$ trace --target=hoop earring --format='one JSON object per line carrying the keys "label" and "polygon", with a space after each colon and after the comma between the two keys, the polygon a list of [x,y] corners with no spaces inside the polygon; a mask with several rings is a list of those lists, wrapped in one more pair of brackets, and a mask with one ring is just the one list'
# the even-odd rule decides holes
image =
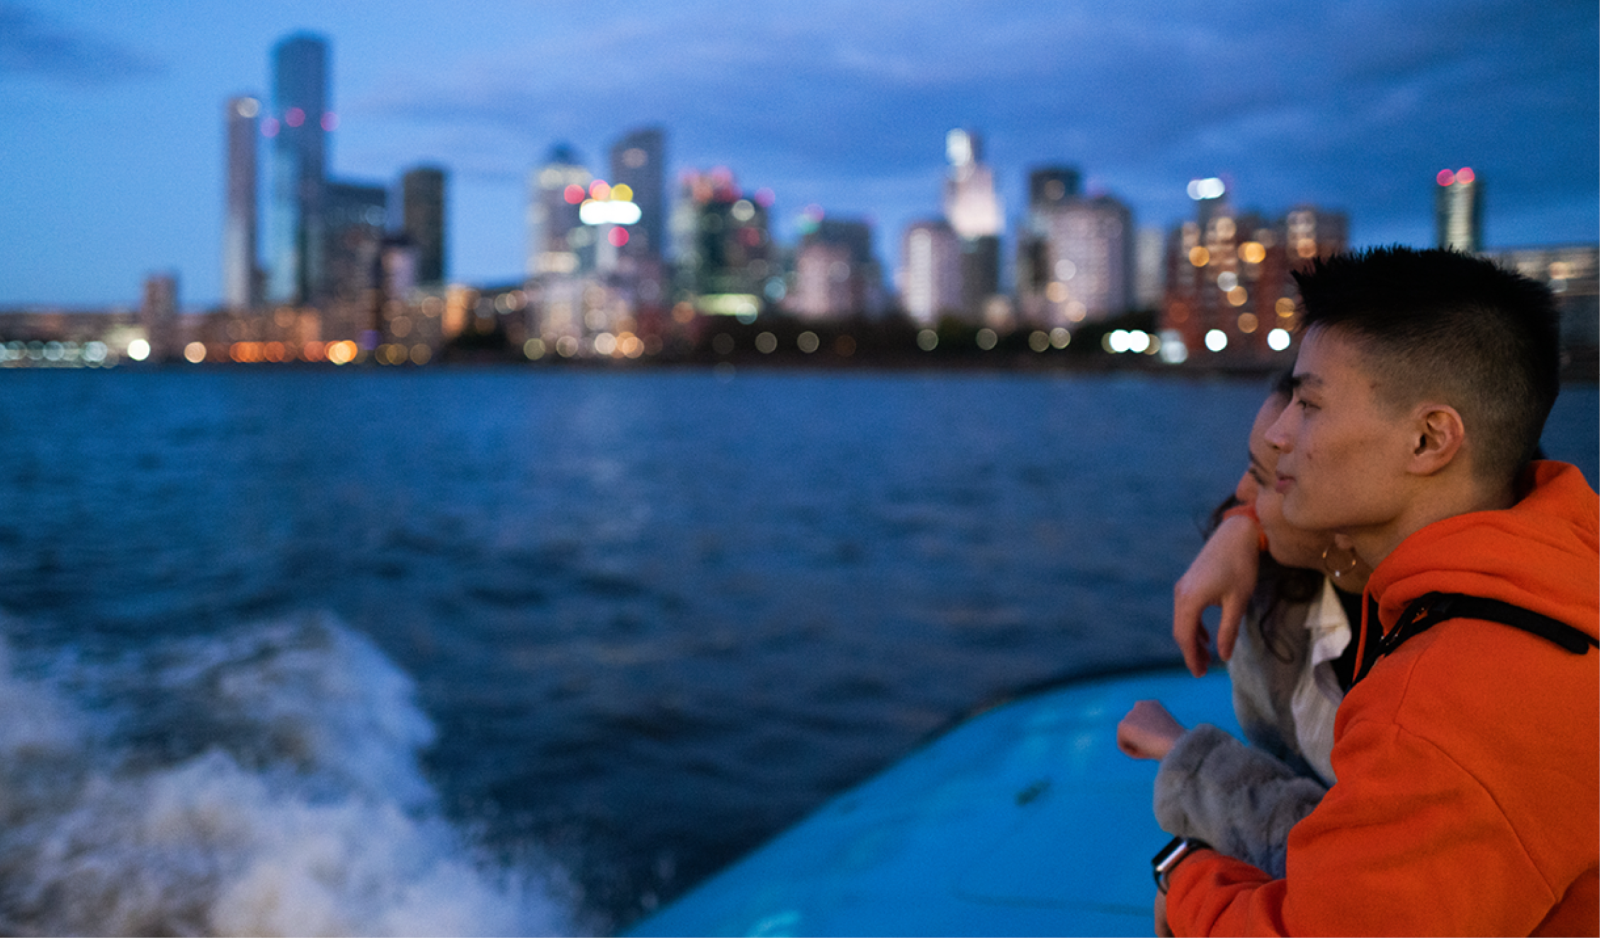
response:
{"label": "hoop earring", "polygon": [[1338,582],[1345,576],[1353,573],[1361,563],[1359,556],[1352,549],[1346,548],[1340,549],[1348,554],[1348,564],[1337,568],[1330,565],[1329,554],[1335,549],[1336,545],[1331,545],[1322,551],[1321,560],[1323,568],[1332,579]]}

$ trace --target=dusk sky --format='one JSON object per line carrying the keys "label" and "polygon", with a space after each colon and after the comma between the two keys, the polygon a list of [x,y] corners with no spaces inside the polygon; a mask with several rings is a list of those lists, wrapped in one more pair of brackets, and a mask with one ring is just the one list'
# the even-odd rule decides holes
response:
{"label": "dusk sky", "polygon": [[1276,216],[1304,201],[1349,214],[1353,244],[1433,244],[1433,179],[1440,169],[1470,166],[1485,184],[1487,247],[1596,241],[1600,236],[1600,36],[1594,0],[1368,0],[1321,4],[932,0],[914,3],[754,2],[339,2],[216,3],[182,0],[0,0],[0,305],[134,306],[147,273],[176,270],[185,307],[207,307],[220,299],[225,99],[241,92],[269,96],[272,45],[295,30],[319,32],[331,43],[331,101],[341,123],[330,144],[330,176],[389,185],[408,167],[427,162],[449,170],[450,278],[469,283],[508,283],[523,274],[527,172],[564,141],[603,176],[611,143],[628,130],[653,123],[667,129],[669,170],[728,166],[746,190],[773,189],[777,237],[788,242],[805,207],[874,220],[880,259],[892,270],[904,224],[939,214],[945,132],[960,125],[982,133],[1014,234],[1030,166],[1075,165],[1090,188],[1128,202],[1139,226],[1166,228],[1192,215],[1188,180],[1217,174],[1230,181],[1234,204]]}

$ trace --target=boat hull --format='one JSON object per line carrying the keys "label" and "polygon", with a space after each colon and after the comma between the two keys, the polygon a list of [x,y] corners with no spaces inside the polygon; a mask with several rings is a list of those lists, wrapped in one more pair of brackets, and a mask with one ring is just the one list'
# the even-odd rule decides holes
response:
{"label": "boat hull", "polygon": [[1237,734],[1226,677],[1220,672],[1199,680],[1172,669],[1079,681],[1028,694],[970,717],[877,775],[834,798],[803,821],[629,930],[632,935],[1149,935],[1152,928],[1153,887],[1148,860],[1167,839],[1153,820],[1151,802],[1156,763],[1126,758],[1115,746],[1115,725],[1137,699],[1161,699],[1186,726],[1205,721]]}

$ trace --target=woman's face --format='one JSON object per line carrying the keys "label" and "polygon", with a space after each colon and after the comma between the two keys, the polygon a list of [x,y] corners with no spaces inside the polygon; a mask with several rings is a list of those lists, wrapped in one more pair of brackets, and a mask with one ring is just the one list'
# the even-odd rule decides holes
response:
{"label": "woman's face", "polygon": [[1310,532],[1290,525],[1282,515],[1283,495],[1275,490],[1277,452],[1266,440],[1267,431],[1288,404],[1287,397],[1273,395],[1264,402],[1255,419],[1249,439],[1250,466],[1240,481],[1235,494],[1241,501],[1254,503],[1257,516],[1268,542],[1269,551],[1277,562],[1286,566],[1321,570],[1323,553],[1334,543],[1332,534]]}

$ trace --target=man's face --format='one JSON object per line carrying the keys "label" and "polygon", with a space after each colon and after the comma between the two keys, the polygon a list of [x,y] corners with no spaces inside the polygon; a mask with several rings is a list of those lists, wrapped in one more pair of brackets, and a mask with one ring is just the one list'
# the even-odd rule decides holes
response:
{"label": "man's face", "polygon": [[1303,340],[1295,366],[1296,392],[1290,404],[1268,430],[1267,441],[1278,450],[1276,490],[1283,495],[1282,514],[1290,523],[1302,529],[1357,534],[1382,527],[1396,520],[1406,508],[1410,489],[1406,467],[1420,438],[1413,440],[1410,416],[1379,399],[1374,376],[1365,365],[1362,347],[1337,331],[1313,328]]}

